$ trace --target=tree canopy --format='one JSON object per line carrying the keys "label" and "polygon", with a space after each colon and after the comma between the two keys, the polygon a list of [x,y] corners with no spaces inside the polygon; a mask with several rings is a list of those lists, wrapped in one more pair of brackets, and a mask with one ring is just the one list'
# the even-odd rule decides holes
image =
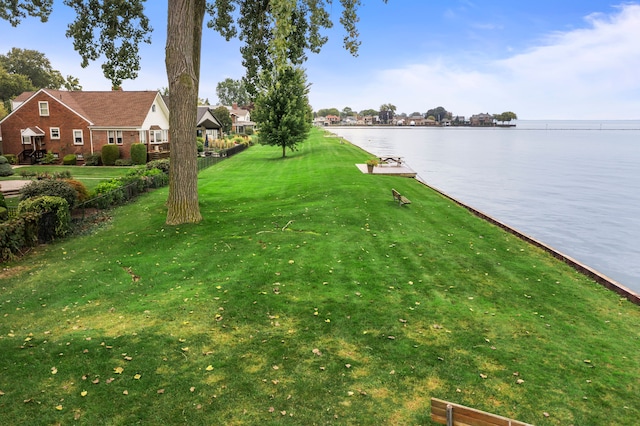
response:
{"label": "tree canopy", "polygon": [[511,111],[507,111],[500,114],[494,114],[494,119],[503,123],[505,122],[509,122],[512,120],[517,120],[517,115]]}
{"label": "tree canopy", "polygon": [[227,134],[231,132],[232,126],[232,120],[229,112],[227,108],[223,106],[220,106],[212,110],[213,115],[216,117],[222,126],[223,133]]}
{"label": "tree canopy", "polygon": [[[307,52],[318,53],[327,40],[320,32],[333,25],[330,15],[332,2],[316,0],[168,0],[166,54],[165,63],[169,85],[171,155],[170,184],[168,201],[167,224],[195,223],[201,220],[197,191],[196,147],[193,142],[200,75],[202,29],[206,12],[211,18],[206,25],[216,30],[228,40],[237,36],[242,42],[241,50],[249,90],[258,90],[262,72],[292,64],[296,67],[305,61]],[[139,45],[150,42],[151,25],[144,11],[145,0],[116,1],[86,0],[64,0],[64,4],[72,7],[76,13],[76,20],[69,25],[66,35],[73,38],[74,47],[80,54],[83,66],[104,56],[103,73],[117,88],[124,79],[136,78],[140,68]],[[53,0],[0,0],[0,17],[16,26],[26,15],[39,17],[44,23],[52,11]],[[356,56],[359,44],[357,27],[359,0],[339,0],[343,8],[339,21],[345,29],[344,47]],[[286,17],[286,25],[275,19]]]}
{"label": "tree canopy", "polygon": [[216,85],[216,92],[218,100],[221,104],[229,106],[235,104],[242,106],[250,105],[250,96],[245,84],[242,80],[235,80],[227,77],[226,79]]}

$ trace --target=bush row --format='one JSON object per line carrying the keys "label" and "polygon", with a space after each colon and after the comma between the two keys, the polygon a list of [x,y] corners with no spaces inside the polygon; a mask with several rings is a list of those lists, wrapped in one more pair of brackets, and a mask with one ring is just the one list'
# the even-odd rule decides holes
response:
{"label": "bush row", "polygon": [[40,242],[45,243],[66,235],[70,229],[70,211],[74,206],[93,207],[103,209],[123,203],[150,188],[156,188],[168,185],[169,159],[148,163],[146,167],[135,168],[126,175],[100,184],[96,187],[96,196],[90,200],[85,186],[81,182],[71,179],[47,179],[34,181],[22,189],[20,202],[17,216],[8,220],[2,209],[6,209],[3,196],[0,199],[0,256],[0,263],[23,253],[24,250]]}

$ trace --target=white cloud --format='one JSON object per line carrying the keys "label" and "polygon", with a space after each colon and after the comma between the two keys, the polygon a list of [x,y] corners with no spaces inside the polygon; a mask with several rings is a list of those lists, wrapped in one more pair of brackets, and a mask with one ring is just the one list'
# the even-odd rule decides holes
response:
{"label": "white cloud", "polygon": [[640,5],[622,5],[612,15],[594,14],[585,18],[586,27],[552,34],[540,45],[506,59],[470,64],[467,59],[464,66],[457,66],[454,58],[440,59],[372,72],[364,85],[341,89],[339,94],[335,92],[312,93],[312,101],[319,105],[333,105],[336,99],[351,97],[356,101],[344,101],[355,109],[376,108],[381,104],[391,102],[402,112],[425,111],[430,108],[441,105],[461,115],[485,112],[497,113],[509,110],[516,112],[521,119],[573,118],[578,119],[640,119]]}

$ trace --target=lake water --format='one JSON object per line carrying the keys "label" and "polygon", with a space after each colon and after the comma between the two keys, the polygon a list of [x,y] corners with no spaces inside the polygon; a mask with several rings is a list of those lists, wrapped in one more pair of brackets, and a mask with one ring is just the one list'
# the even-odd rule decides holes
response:
{"label": "lake water", "polygon": [[436,128],[414,127],[331,127],[332,131],[376,156],[402,156],[407,164],[418,173],[419,179],[461,201],[557,249],[640,294],[640,121],[530,121],[518,120],[513,128],[481,128],[459,127]]}

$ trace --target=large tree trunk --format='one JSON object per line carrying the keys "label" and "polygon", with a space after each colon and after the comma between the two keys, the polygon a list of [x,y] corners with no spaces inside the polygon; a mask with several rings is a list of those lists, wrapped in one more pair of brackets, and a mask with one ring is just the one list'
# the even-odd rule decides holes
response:
{"label": "large tree trunk", "polygon": [[196,134],[197,104],[199,85],[202,28],[206,0],[168,0],[168,20],[166,50],[166,67],[169,86],[170,132],[170,171],[169,194],[167,203],[168,209],[166,223],[170,225],[176,225],[184,223],[196,223],[202,220],[198,201],[197,178],[197,155]]}

